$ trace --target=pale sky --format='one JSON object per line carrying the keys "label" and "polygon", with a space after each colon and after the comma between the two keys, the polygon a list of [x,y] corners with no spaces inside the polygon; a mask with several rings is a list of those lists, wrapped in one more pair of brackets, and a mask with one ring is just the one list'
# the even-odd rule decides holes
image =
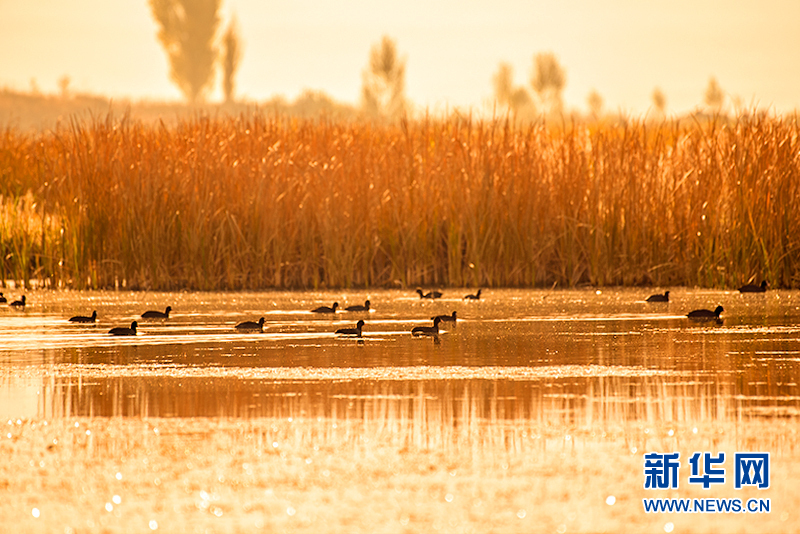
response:
{"label": "pale sky", "polygon": [[[666,95],[668,112],[681,113],[700,105],[710,77],[715,77],[725,94],[780,113],[800,109],[800,0],[457,0],[223,0],[223,22],[236,13],[245,50],[237,80],[237,96],[260,102],[279,94],[293,100],[305,89],[321,90],[338,100],[356,105],[369,50],[384,34],[392,37],[407,60],[407,95],[416,104],[434,111],[455,107],[481,109],[492,97],[491,78],[502,60],[514,66],[517,85],[529,85],[532,57],[539,52],[554,52],[568,74],[564,95],[567,107],[587,110],[586,97],[593,88],[603,97],[607,109],[642,115],[651,107],[651,94],[656,86]],[[176,100],[182,96],[168,78],[168,63],[156,37],[157,29],[146,0],[0,0],[0,87],[28,91],[33,78],[43,92],[57,93],[58,79],[69,75],[72,89],[118,98]]]}

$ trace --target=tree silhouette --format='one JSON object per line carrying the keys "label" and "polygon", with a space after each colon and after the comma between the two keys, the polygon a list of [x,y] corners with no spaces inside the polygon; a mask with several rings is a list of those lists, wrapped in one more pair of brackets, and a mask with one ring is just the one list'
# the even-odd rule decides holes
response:
{"label": "tree silhouette", "polygon": [[235,75],[238,69],[241,58],[241,40],[237,23],[234,18],[229,24],[222,40],[223,47],[222,54],[223,88],[226,103],[233,102],[234,98],[235,80]]}
{"label": "tree silhouette", "polygon": [[499,105],[511,107],[511,103],[513,90],[513,69],[511,65],[505,62],[500,62],[497,73],[492,77],[495,99]]}
{"label": "tree silhouette", "polygon": [[557,57],[551,52],[541,53],[534,56],[533,68],[531,78],[531,85],[534,90],[539,96],[540,101],[548,107],[550,113],[559,114],[563,111],[562,91],[566,83],[566,75],[565,71],[558,61]]}
{"label": "tree silhouette", "polygon": [[218,13],[221,0],[149,0],[150,5],[154,18],[160,27],[158,37],[167,54],[170,65],[170,77],[189,101],[194,103],[202,100],[213,81],[214,67],[218,52],[214,44],[214,40],[220,21]]}
{"label": "tree silhouette", "polygon": [[370,50],[368,67],[362,72],[362,104],[364,111],[373,116],[396,118],[403,115],[407,106],[405,94],[405,69],[406,61],[399,58],[395,42],[387,36],[383,36],[380,44],[373,45]]}
{"label": "tree silhouette", "polygon": [[71,79],[68,74],[64,74],[63,76],[58,79],[58,83],[59,91],[61,98],[64,99],[69,98],[70,94],[70,87]]}
{"label": "tree silhouette", "polygon": [[666,113],[666,109],[667,103],[666,97],[660,88],[656,87],[653,91],[651,95],[651,100],[658,114],[663,117]]}
{"label": "tree silhouette", "polygon": [[532,99],[524,87],[514,87],[513,80],[513,69],[509,63],[501,62],[498,67],[498,70],[492,78],[495,98],[498,105],[505,107],[510,111],[514,113],[520,113],[533,115],[535,108]]}
{"label": "tree silhouette", "polygon": [[721,110],[724,100],[724,94],[715,77],[710,77],[708,85],[704,94],[704,102],[707,107],[711,108],[714,112],[718,112]]}
{"label": "tree silhouette", "polygon": [[596,89],[592,89],[587,97],[587,103],[589,107],[590,112],[592,116],[595,120],[599,119],[603,111],[604,101],[602,97]]}

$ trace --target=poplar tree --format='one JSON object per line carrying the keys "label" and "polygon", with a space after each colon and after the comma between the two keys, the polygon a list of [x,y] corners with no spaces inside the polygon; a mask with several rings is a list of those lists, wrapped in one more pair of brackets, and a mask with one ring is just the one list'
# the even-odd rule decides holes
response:
{"label": "poplar tree", "polygon": [[241,58],[241,41],[239,33],[238,25],[234,19],[229,24],[222,40],[223,46],[222,60],[223,90],[225,98],[225,102],[230,103],[234,101],[235,79],[235,75],[238,69]]}
{"label": "poplar tree", "polygon": [[498,105],[505,107],[510,111],[516,113],[526,113],[532,116],[535,112],[535,107],[528,92],[522,87],[515,87],[513,81],[513,69],[511,65],[505,62],[501,62],[498,67],[497,71],[493,77],[492,82],[496,101]]}
{"label": "poplar tree", "polygon": [[666,96],[660,88],[656,87],[653,91],[651,95],[651,100],[655,109],[659,115],[663,117],[666,113],[667,103]]}
{"label": "poplar tree", "polygon": [[592,89],[587,97],[587,103],[591,114],[594,120],[598,119],[602,116],[603,112],[604,102],[603,98],[600,94],[596,89]]}
{"label": "poplar tree", "polygon": [[562,92],[566,83],[566,75],[565,71],[554,54],[550,52],[537,54],[534,58],[531,79],[531,85],[534,90],[539,96],[540,101],[548,107],[550,113],[559,114],[563,111],[563,107]]}
{"label": "poplar tree", "polygon": [[168,57],[170,65],[170,78],[178,87],[190,103],[202,101],[213,83],[214,67],[218,52],[214,41],[220,21],[219,12],[221,0],[149,0],[153,16],[159,27],[158,37]]}
{"label": "poplar tree", "polygon": [[719,113],[722,107],[724,100],[724,94],[718,82],[715,77],[710,77],[707,87],[704,94],[704,102],[706,106],[716,113]]}
{"label": "poplar tree", "polygon": [[397,118],[403,115],[406,110],[405,81],[405,59],[399,59],[396,44],[390,37],[384,36],[380,44],[373,45],[370,51],[368,67],[362,72],[362,107],[369,115]]}

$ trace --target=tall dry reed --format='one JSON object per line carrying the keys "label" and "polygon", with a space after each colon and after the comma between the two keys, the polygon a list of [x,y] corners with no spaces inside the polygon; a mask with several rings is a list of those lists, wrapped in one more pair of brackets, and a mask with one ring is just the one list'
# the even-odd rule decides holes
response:
{"label": "tall dry reed", "polygon": [[[615,125],[573,124],[556,128],[541,124],[517,126],[506,120],[422,119],[391,125],[324,120],[300,120],[255,113],[236,117],[198,117],[171,127],[111,117],[68,123],[42,134],[25,134],[8,127],[0,136],[0,192],[7,206],[30,193],[37,206],[38,223],[30,225],[31,211],[6,210],[0,230],[0,275],[23,282],[34,277],[75,287],[106,287],[218,289],[390,286],[547,286],[656,284],[728,287],[765,277],[773,287],[797,287],[800,282],[800,133],[796,119],[745,114],[736,120],[652,125],[633,120]],[[19,249],[13,236],[22,232],[38,245]]]}

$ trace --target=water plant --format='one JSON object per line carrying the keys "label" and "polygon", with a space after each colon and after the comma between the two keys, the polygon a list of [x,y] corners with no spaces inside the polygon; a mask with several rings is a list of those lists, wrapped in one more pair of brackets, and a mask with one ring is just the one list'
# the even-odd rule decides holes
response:
{"label": "water plant", "polygon": [[25,285],[34,279],[81,287],[224,289],[423,286],[683,285],[735,288],[751,279],[769,279],[771,287],[797,287],[800,276],[800,128],[793,118],[746,113],[732,120],[666,121],[658,126],[631,119],[615,124],[517,125],[509,119],[481,120],[455,114],[442,118],[425,117],[393,124],[290,118],[256,112],[236,116],[194,117],[170,126],[113,116],[73,121],[42,133],[24,133],[8,126],[0,136],[0,193],[2,197],[0,277]]}

